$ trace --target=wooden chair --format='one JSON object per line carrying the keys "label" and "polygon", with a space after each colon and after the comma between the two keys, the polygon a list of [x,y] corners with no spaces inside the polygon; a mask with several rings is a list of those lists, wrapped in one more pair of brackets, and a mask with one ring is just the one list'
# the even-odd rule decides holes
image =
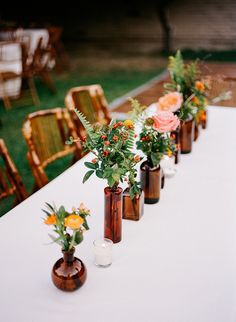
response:
{"label": "wooden chair", "polygon": [[[201,80],[204,82],[208,84],[209,90],[209,97],[210,101],[213,100],[213,105],[214,103],[214,99],[218,97],[220,98],[219,101],[217,101],[216,105],[229,106],[235,106],[236,98],[236,78],[234,77],[227,76],[223,75],[213,75],[215,76],[209,75],[211,76],[206,76]],[[226,92],[230,92],[231,94],[231,98],[224,99],[220,97]]]}
{"label": "wooden chair", "polygon": [[67,94],[65,98],[65,103],[67,108],[70,112],[75,125],[76,125],[77,131],[80,136],[83,136],[85,132],[83,127],[73,110],[75,108],[82,112],[87,118],[89,122],[93,124],[95,123],[108,124],[111,119],[108,108],[108,104],[104,95],[103,88],[99,85],[91,85],[89,86],[83,86],[71,88]]}
{"label": "wooden chair", "polygon": [[61,27],[57,26],[50,26],[46,28],[48,29],[49,37],[48,47],[50,51],[51,57],[56,62],[55,67],[57,72],[62,72],[67,69],[69,68],[70,64],[69,56],[68,55],[61,39],[62,31],[63,31]]}
{"label": "wooden chair", "polygon": [[0,174],[0,200],[1,200],[10,196],[15,195],[15,204],[19,203],[28,197],[28,194],[24,186],[21,178],[14,163],[9,154],[3,139],[0,139],[0,157],[1,161]]}
{"label": "wooden chair", "polygon": [[66,109],[56,108],[55,109],[39,111],[28,115],[27,119],[24,124],[22,129],[24,137],[28,146],[28,150],[27,157],[36,182],[35,189],[40,188],[47,184],[49,181],[45,171],[46,166],[56,160],[69,154],[74,154],[73,162],[81,158],[82,154],[81,143],[77,142],[71,146],[64,143],[70,136],[77,137],[73,122],[71,121],[69,113]]}
{"label": "wooden chair", "polygon": [[[21,72],[16,72],[9,69],[9,70],[0,71],[0,85],[2,93],[2,97],[5,108],[8,110],[12,108],[12,104],[11,102],[13,99],[18,101],[18,104],[23,105],[33,102],[34,105],[38,105],[40,103],[35,85],[34,83],[33,72],[28,68],[26,63],[27,59],[27,49],[24,43],[19,43],[21,50],[21,59],[20,63],[22,68],[21,67]],[[21,80],[20,93],[15,96],[13,92],[9,94],[6,88],[7,82],[12,81]],[[0,46],[0,52],[2,51],[1,47],[13,42],[9,42],[7,43],[2,43]],[[0,57],[0,62],[4,65],[4,57]]]}

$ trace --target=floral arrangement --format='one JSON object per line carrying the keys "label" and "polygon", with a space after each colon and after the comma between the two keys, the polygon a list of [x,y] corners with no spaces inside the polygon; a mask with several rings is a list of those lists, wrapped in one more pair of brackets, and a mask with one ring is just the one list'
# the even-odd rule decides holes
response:
{"label": "floral arrangement", "polygon": [[[145,117],[145,113],[142,112],[146,109],[141,106],[137,100],[133,99],[129,99],[131,103],[132,109],[132,113],[133,117],[137,122],[141,123],[141,130],[139,136],[139,138],[136,143],[137,149],[141,150],[147,157],[148,162],[154,167],[158,166],[164,154],[172,155],[175,151],[176,147],[171,137],[170,132],[176,130],[180,123],[179,119],[172,111],[163,109],[157,111],[153,116],[149,117]],[[182,102],[180,93],[176,100],[171,100],[172,106],[171,105],[172,110],[177,110],[177,104],[181,105]]]}
{"label": "floral arrangement", "polygon": [[72,249],[83,241],[83,235],[84,231],[89,229],[86,217],[90,214],[90,210],[85,207],[83,203],[81,203],[79,209],[73,208],[71,213],[65,210],[64,206],[62,206],[58,209],[54,206],[53,206],[46,202],[46,206],[47,210],[43,209],[43,212],[47,215],[43,222],[47,225],[53,226],[53,230],[58,236],[49,235],[53,242],[57,243],[61,246],[63,251],[68,251]]}
{"label": "floral arrangement", "polygon": [[[167,90],[172,92],[169,93],[170,97],[165,98],[165,103],[170,102],[172,98],[172,100],[176,99],[178,93],[182,93],[182,104],[178,110],[177,114],[181,120],[185,120],[191,117],[197,115],[201,111],[205,110],[208,103],[207,98],[207,94],[208,86],[207,82],[203,83],[200,79],[199,59],[189,64],[185,64],[180,51],[178,50],[175,56],[169,56],[169,62],[168,69],[170,73],[171,83],[166,83],[164,86]],[[160,107],[162,102],[159,102]]]}
{"label": "floral arrangement", "polygon": [[[85,166],[89,169],[86,173],[83,179],[83,183],[87,181],[91,175],[95,174],[99,178],[107,180],[108,186],[112,189],[116,189],[119,183],[126,181],[129,185],[131,198],[142,193],[138,182],[136,181],[137,171],[135,167],[137,163],[141,160],[140,156],[134,154],[132,151],[135,141],[134,121],[128,119],[123,122],[112,120],[110,124],[101,126],[101,125],[96,124],[92,126],[81,112],[74,110],[86,130],[87,136],[82,138],[82,144],[84,152],[91,152],[94,154],[94,158],[89,162],[84,162]],[[69,143],[74,142],[73,138],[71,138]]]}

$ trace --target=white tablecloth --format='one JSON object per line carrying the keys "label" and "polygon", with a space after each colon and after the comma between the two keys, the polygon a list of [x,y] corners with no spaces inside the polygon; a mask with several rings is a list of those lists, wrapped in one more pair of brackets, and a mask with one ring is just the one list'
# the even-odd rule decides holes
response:
{"label": "white tablecloth", "polygon": [[[236,109],[211,107],[209,111],[209,128],[201,132],[198,141],[194,144],[192,154],[182,155],[176,176],[166,181],[166,186],[161,192],[161,201],[156,205],[145,205],[144,217],[138,222],[123,221],[123,233],[122,242],[114,246],[114,258],[112,266],[105,269],[97,268],[93,263],[93,239],[103,235],[103,189],[106,182],[93,176],[84,186],[81,182],[86,170],[82,162],[93,157],[87,156],[0,219],[0,291],[1,297],[0,321],[13,322],[62,322],[66,321],[105,322],[236,322],[236,232],[236,207],[235,203],[236,189],[236,142],[235,137]],[[91,230],[85,233],[83,243],[76,248],[77,256],[83,260],[87,267],[88,275],[87,281],[82,288],[72,293],[65,293],[55,288],[50,279],[50,272],[54,263],[60,256],[60,248],[57,244],[47,245],[50,241],[46,233],[52,230],[43,224],[41,209],[46,201],[64,205],[69,208],[78,205],[82,200],[91,210],[92,216],[88,219]]]}
{"label": "white tablecloth", "polygon": [[[22,56],[21,47],[20,43],[6,42],[0,42],[0,73],[3,72],[13,72],[20,75],[22,71]],[[11,97],[14,97],[19,95],[21,86],[21,77],[4,82],[4,83],[1,87],[1,83],[0,85],[0,97],[4,96],[3,95],[3,89],[7,95]]]}

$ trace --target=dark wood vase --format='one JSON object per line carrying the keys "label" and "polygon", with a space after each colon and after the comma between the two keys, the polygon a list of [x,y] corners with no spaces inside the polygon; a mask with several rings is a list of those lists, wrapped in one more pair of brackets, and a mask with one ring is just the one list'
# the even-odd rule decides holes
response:
{"label": "dark wood vase", "polygon": [[178,164],[180,161],[180,155],[181,151],[180,144],[180,128],[179,126],[176,130],[171,132],[171,138],[173,139],[174,143],[176,146],[176,150],[174,155],[175,159],[175,164]]}
{"label": "dark wood vase", "polygon": [[180,139],[181,153],[184,154],[190,153],[192,150],[192,144],[194,136],[194,123],[192,118],[190,119],[185,121],[181,121],[180,134]]}
{"label": "dark wood vase", "polygon": [[162,172],[159,164],[158,166],[153,168],[150,163],[151,162],[145,161],[141,164],[140,168],[141,172],[141,187],[144,192],[144,197],[145,195],[144,202],[147,204],[153,204],[158,202],[160,198],[161,181],[163,186],[165,182],[162,182]]}
{"label": "dark wood vase", "polygon": [[113,189],[107,186],[104,190],[104,203],[105,201],[104,214],[105,219],[104,222],[104,237],[109,239],[116,243],[120,242],[122,237],[122,192],[123,192],[122,188],[118,187],[116,187]]}
{"label": "dark wood vase", "polygon": [[198,139],[200,131],[199,128],[199,122],[200,121],[196,120],[194,122],[194,141],[196,141]]}
{"label": "dark wood vase", "polygon": [[75,290],[81,287],[85,283],[87,275],[87,271],[85,266],[83,262],[79,259],[74,256],[75,249],[74,248],[69,251],[62,251],[63,255],[63,258],[60,258],[54,265],[52,269],[51,277],[54,284],[57,288],[61,290],[70,292]]}
{"label": "dark wood vase", "polygon": [[123,193],[123,219],[125,219],[137,221],[143,216],[144,208],[144,192],[142,191],[141,195],[136,196],[132,199],[130,198],[129,189],[130,188],[126,188]]}

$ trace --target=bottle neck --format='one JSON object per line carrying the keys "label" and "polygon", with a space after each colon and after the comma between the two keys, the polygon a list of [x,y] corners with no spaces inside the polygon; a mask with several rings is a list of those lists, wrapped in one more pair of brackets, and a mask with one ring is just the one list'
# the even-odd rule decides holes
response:
{"label": "bottle neck", "polygon": [[62,250],[64,261],[67,263],[72,263],[74,259],[75,248],[70,249],[72,250],[66,251]]}

